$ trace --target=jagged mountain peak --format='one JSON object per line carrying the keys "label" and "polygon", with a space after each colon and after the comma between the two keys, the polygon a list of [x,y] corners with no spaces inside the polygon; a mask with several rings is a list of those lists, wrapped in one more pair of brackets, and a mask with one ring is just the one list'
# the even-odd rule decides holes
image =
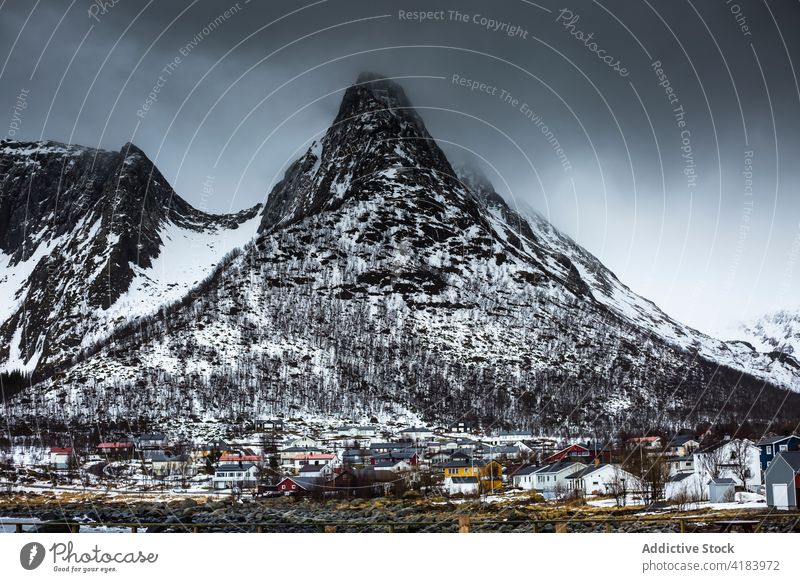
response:
{"label": "jagged mountain peak", "polygon": [[449,192],[462,189],[445,155],[428,132],[422,120],[407,98],[402,88],[393,81],[370,74],[366,74],[345,91],[337,117],[322,139],[314,142],[307,152],[288,168],[283,178],[268,195],[260,231],[269,232],[324,210],[334,209],[349,199],[369,197],[373,193],[392,189],[392,185],[439,184],[434,190]]}
{"label": "jagged mountain peak", "polygon": [[420,131],[427,133],[423,121],[412,105],[403,88],[390,78],[367,72],[360,74],[355,84],[351,85],[345,92],[334,125],[362,116],[382,115],[386,117],[391,116],[412,124]]}

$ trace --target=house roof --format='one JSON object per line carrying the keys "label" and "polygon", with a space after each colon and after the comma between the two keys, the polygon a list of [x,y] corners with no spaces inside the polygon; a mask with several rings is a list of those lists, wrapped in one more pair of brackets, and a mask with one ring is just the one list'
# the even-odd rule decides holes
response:
{"label": "house roof", "polygon": [[565,477],[567,479],[573,479],[577,478],[584,477],[590,474],[598,471],[610,465],[607,463],[603,464],[595,465],[589,465]]}
{"label": "house roof", "polygon": [[471,459],[473,460],[452,461],[439,465],[443,468],[451,468],[468,467],[472,466],[477,467],[481,467],[486,465],[492,462],[497,463],[497,461],[486,459]]}
{"label": "house roof", "polygon": [[800,451],[785,451],[778,454],[778,457],[781,457],[796,473],[800,472]]}
{"label": "house roof", "polygon": [[97,448],[105,448],[109,449],[120,448],[133,448],[135,444],[128,442],[104,442],[97,445]]}
{"label": "house roof", "polygon": [[403,462],[405,462],[401,460],[397,460],[399,461],[384,461],[373,464],[374,469],[375,468],[388,468],[393,467]]}
{"label": "house roof", "polygon": [[669,441],[668,446],[679,446],[683,445],[687,442],[697,440],[691,435],[676,435]]}
{"label": "house roof", "polygon": [[692,461],[693,461],[693,453],[689,453],[682,456],[676,456],[668,457],[666,458],[666,462]]}
{"label": "house roof", "polygon": [[709,483],[720,484],[726,485],[735,484],[735,480],[731,478],[714,478],[709,481]]}
{"label": "house roof", "polygon": [[326,465],[304,465],[300,467],[299,471],[301,474],[304,473],[319,472],[328,466]]}
{"label": "house roof", "polygon": [[156,453],[150,457],[151,462],[185,462],[189,460],[189,458],[187,455],[173,456],[169,456],[165,454],[161,453]]}
{"label": "house roof", "polygon": [[225,449],[229,447],[228,443],[220,439],[214,439],[205,446],[210,449]]}
{"label": "house roof", "polygon": [[658,441],[662,437],[654,436],[646,436],[642,437],[633,437],[627,440],[630,442],[654,442]]}
{"label": "house roof", "polygon": [[517,471],[513,473],[513,476],[522,476],[529,475],[535,472],[542,467],[534,465],[525,465],[520,467]]}
{"label": "house roof", "polygon": [[244,463],[240,465],[238,464],[227,464],[219,465],[216,469],[216,471],[246,471],[250,469],[256,465],[249,463]]}
{"label": "house roof", "polygon": [[679,482],[694,475],[695,474],[690,472],[687,472],[683,473],[677,473],[668,479],[668,482],[673,482],[671,483]]}
{"label": "house roof", "polygon": [[561,461],[547,465],[542,466],[537,473],[547,474],[552,473],[557,473],[564,470],[577,464],[580,465],[579,461],[574,461]]}
{"label": "house roof", "polygon": [[290,446],[278,451],[281,453],[308,452],[306,453],[318,452],[322,452],[318,447],[308,446]]}
{"label": "house roof", "polygon": [[163,433],[146,433],[139,436],[137,440],[165,440],[167,436]]}
{"label": "house roof", "polygon": [[698,453],[705,453],[712,452],[720,448],[733,442],[738,439],[726,439],[707,445],[708,446],[703,446],[695,452]]}
{"label": "house roof", "polygon": [[787,435],[767,437],[761,439],[756,443],[758,446],[762,446],[774,444],[779,443],[792,438],[800,439],[800,436],[792,434],[791,435]]}
{"label": "house roof", "polygon": [[452,477],[450,481],[454,484],[477,484],[479,480],[475,477]]}
{"label": "house roof", "polygon": [[72,448],[51,448],[49,453],[56,454],[71,454],[72,452]]}
{"label": "house roof", "polygon": [[348,431],[352,430],[363,431],[376,431],[378,427],[363,425],[345,425],[339,426],[334,428],[333,430],[338,431]]}
{"label": "house roof", "polygon": [[404,448],[410,445],[408,442],[372,442],[369,446],[370,450],[381,449],[393,449]]}
{"label": "house roof", "polygon": [[414,450],[397,450],[397,449],[390,452],[384,453],[378,453],[373,455],[373,458],[378,459],[412,459],[415,455],[418,456],[419,455],[418,451]]}
{"label": "house roof", "polygon": [[236,462],[243,461],[254,462],[258,462],[263,461],[262,457],[258,455],[240,455],[224,454],[218,459],[222,462]]}
{"label": "house roof", "polygon": [[512,454],[519,453],[520,451],[519,447],[515,446],[497,446],[495,447],[491,447],[489,450],[491,454]]}

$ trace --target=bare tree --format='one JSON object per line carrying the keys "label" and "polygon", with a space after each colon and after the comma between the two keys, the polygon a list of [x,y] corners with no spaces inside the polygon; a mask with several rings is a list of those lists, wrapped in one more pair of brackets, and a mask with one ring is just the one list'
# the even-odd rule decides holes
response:
{"label": "bare tree", "polygon": [[608,493],[615,499],[615,502],[618,507],[626,505],[628,491],[634,485],[629,482],[630,478],[626,478],[625,474],[620,466],[614,466],[614,471],[612,479],[607,488]]}
{"label": "bare tree", "polygon": [[701,470],[707,474],[710,479],[716,479],[720,477],[722,472],[723,467],[726,463],[724,446],[719,445],[711,449],[699,453],[695,456],[698,459]]}
{"label": "bare tree", "polygon": [[742,486],[747,487],[747,480],[751,478],[750,464],[755,453],[751,442],[747,439],[736,439],[730,442],[730,458],[726,460],[727,464],[736,478],[741,482]]}

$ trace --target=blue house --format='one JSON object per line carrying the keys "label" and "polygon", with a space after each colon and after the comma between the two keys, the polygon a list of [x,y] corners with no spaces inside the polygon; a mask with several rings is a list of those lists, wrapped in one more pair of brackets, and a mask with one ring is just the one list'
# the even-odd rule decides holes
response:
{"label": "blue house", "polygon": [[760,449],[760,464],[762,471],[766,471],[771,462],[780,452],[795,451],[800,450],[800,436],[792,434],[788,435],[768,437],[761,439],[757,444]]}

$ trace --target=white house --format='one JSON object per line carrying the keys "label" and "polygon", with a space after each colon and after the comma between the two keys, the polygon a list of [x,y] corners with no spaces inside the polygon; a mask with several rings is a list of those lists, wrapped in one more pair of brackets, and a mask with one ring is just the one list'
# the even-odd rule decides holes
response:
{"label": "white house", "polygon": [[450,477],[446,478],[444,484],[445,488],[450,495],[460,494],[465,496],[478,495],[480,491],[479,481],[477,477],[471,476],[466,477]]}
{"label": "white house", "polygon": [[330,465],[333,467],[338,465],[339,460],[336,454],[332,453],[318,453],[313,453],[301,454],[281,461],[281,467],[297,472],[305,465]]}
{"label": "white house", "polygon": [[[693,454],[694,472],[700,483],[706,484],[713,478],[731,478],[739,486],[743,486],[747,491],[756,492],[762,484],[762,478],[759,459],[760,449],[748,439],[729,439],[697,449]],[[708,495],[706,490],[704,497]]]}
{"label": "white house", "polygon": [[400,437],[411,440],[415,442],[426,441],[433,437],[434,433],[433,429],[425,427],[409,427],[401,430],[399,433]]}
{"label": "white house", "polygon": [[686,456],[688,455],[699,447],[700,443],[691,436],[683,435],[676,435],[672,440],[667,443],[665,453],[670,456]]}
{"label": "white house", "polygon": [[533,465],[528,465],[522,467],[512,474],[511,479],[513,486],[526,490],[531,490],[535,489],[535,474],[541,467]]}
{"label": "white house", "polygon": [[529,440],[533,437],[530,431],[518,430],[513,430],[509,431],[501,431],[496,435],[487,438],[486,440],[495,444],[513,444],[523,440]]}
{"label": "white house", "polygon": [[212,481],[214,490],[229,489],[236,487],[241,488],[251,488],[256,486],[258,475],[258,469],[256,465],[251,463],[244,463],[240,464],[225,464],[217,466]]}
{"label": "white house", "polygon": [[356,437],[371,438],[377,436],[378,432],[378,427],[374,425],[347,425],[334,428],[332,432],[336,435],[344,435]]}
{"label": "white house", "polygon": [[594,495],[610,493],[621,487],[628,491],[639,490],[639,479],[618,465],[612,464],[599,464],[587,466],[569,475],[565,478],[571,490],[577,491],[585,495]]}
{"label": "white house", "polygon": [[387,460],[389,461],[377,462],[370,466],[377,472],[384,471],[396,473],[406,472],[411,471],[412,467],[407,461],[403,460]]}
{"label": "white house", "polygon": [[313,447],[315,448],[320,446],[321,443],[319,441],[307,436],[303,436],[294,438],[289,441],[289,447],[302,447],[306,448]]}
{"label": "white house", "polygon": [[195,472],[192,464],[191,459],[188,455],[168,456],[162,453],[155,453],[151,458],[151,468],[153,477],[165,477],[171,475],[183,475],[187,477],[194,476]]}
{"label": "white house", "polygon": [[566,477],[585,467],[584,464],[573,461],[561,461],[547,465],[543,466],[536,471],[534,475],[534,489],[541,492],[546,499],[550,499],[562,493],[569,491],[569,485]]}
{"label": "white house", "polygon": [[670,457],[665,460],[669,470],[669,475],[673,476],[679,473],[694,473],[694,457],[690,454],[684,456],[674,457]]}
{"label": "white house", "polygon": [[298,473],[300,477],[307,478],[318,478],[327,480],[333,476],[334,470],[330,464],[323,464],[317,465],[307,464],[300,467]]}

